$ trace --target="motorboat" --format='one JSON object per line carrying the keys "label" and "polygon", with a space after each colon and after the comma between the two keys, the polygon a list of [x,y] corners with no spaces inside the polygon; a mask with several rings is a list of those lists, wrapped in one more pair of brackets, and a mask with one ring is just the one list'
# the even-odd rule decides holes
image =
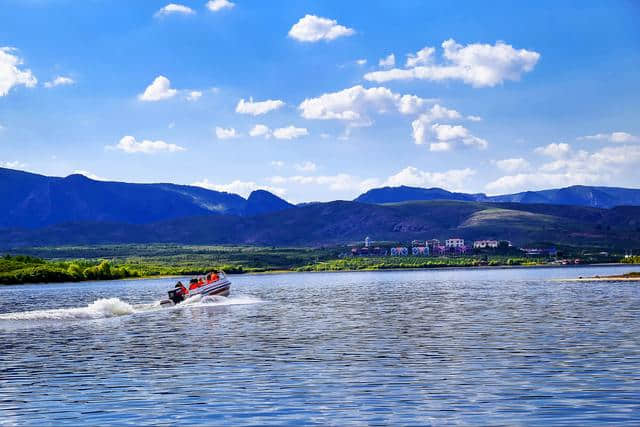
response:
{"label": "motorboat", "polygon": [[211,272],[205,276],[192,278],[186,286],[179,281],[174,288],[168,291],[168,299],[161,301],[161,305],[175,305],[180,303],[187,299],[198,295],[203,296],[229,296],[231,283],[223,270]]}

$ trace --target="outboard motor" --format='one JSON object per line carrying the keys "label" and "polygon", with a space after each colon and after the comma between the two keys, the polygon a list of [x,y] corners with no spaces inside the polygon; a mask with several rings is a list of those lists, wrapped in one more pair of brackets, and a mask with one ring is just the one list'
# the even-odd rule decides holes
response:
{"label": "outboard motor", "polygon": [[185,298],[183,294],[179,288],[177,288],[172,290],[168,291],[168,295],[170,300],[175,304],[177,304],[183,301],[184,301]]}

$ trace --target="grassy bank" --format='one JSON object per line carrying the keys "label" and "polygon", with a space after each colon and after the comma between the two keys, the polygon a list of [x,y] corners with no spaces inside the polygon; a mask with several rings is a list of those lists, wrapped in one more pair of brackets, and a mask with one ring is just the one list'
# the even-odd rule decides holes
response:
{"label": "grassy bank", "polygon": [[[193,275],[204,274],[214,269],[222,269],[229,273],[247,273],[277,271],[335,271],[413,269],[453,267],[500,266],[524,266],[545,264],[550,260],[518,256],[517,252],[508,254],[488,253],[458,257],[369,257],[365,258],[341,257],[346,251],[347,247],[317,248],[271,248],[247,246],[192,246],[156,244],[152,245],[124,245],[78,246],[31,248],[11,252],[0,259],[0,284],[9,284],[98,280],[175,275]],[[619,262],[619,257],[604,258],[584,258],[585,263]]]}

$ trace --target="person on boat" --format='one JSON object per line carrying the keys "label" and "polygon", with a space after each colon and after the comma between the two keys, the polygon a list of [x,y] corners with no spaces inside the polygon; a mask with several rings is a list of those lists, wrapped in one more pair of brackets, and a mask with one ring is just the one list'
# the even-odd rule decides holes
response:
{"label": "person on boat", "polygon": [[178,282],[175,287],[177,289],[179,289],[181,294],[186,297],[187,296],[189,292],[185,286],[183,285],[181,281],[178,281]]}
{"label": "person on boat", "polygon": [[199,277],[198,282],[198,287],[200,287],[205,285],[205,283],[202,277]]}
{"label": "person on boat", "polygon": [[198,280],[194,278],[195,279],[191,279],[190,282],[189,291],[197,289],[199,286]]}
{"label": "person on boat", "polygon": [[211,278],[211,282],[214,282],[219,280],[219,277],[217,273],[213,272],[211,273],[210,274]]}

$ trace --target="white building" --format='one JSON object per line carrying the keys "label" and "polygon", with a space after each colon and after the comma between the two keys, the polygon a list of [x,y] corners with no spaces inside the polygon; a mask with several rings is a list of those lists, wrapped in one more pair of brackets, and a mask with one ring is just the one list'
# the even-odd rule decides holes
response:
{"label": "white building", "polygon": [[364,247],[365,245],[365,247],[369,247],[371,243],[371,241],[369,237],[367,236],[365,239]]}
{"label": "white building", "polygon": [[497,240],[477,240],[479,241],[474,241],[473,246],[475,248],[497,248],[499,243]]}
{"label": "white building", "polygon": [[415,256],[429,256],[429,247],[427,246],[415,246],[413,247],[412,248],[412,255]]}
{"label": "white building", "polygon": [[393,256],[408,256],[408,248],[404,247],[392,247],[390,251],[390,255]]}
{"label": "white building", "polygon": [[460,248],[464,247],[464,239],[456,238],[450,238],[452,239],[447,239],[445,242],[445,247],[448,248]]}

